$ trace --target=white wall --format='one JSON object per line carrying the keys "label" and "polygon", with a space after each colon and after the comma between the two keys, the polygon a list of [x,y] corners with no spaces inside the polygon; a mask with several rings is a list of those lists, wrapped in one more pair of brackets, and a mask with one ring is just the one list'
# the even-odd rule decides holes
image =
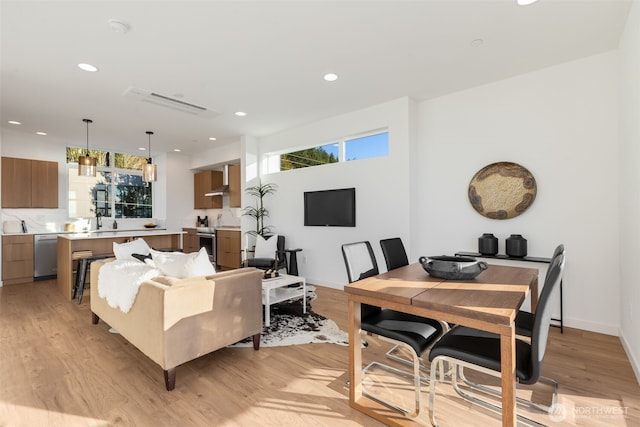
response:
{"label": "white wall", "polygon": [[[477,238],[483,233],[493,233],[500,239],[499,252],[504,254],[504,240],[512,233],[522,234],[528,241],[529,255],[550,257],[557,243],[565,243],[567,250],[567,262],[564,280],[564,319],[566,325],[610,334],[618,334],[620,297],[619,293],[618,202],[618,127],[617,54],[610,52],[423,102],[419,105],[419,163],[417,205],[415,212],[418,226],[411,230],[414,236],[412,252],[426,255],[449,254],[462,250],[477,251]],[[468,201],[467,191],[470,180],[479,169],[497,161],[511,161],[525,166],[536,178],[538,190],[535,202],[524,214],[510,220],[490,220],[476,213]]]}
{"label": "white wall", "polygon": [[[416,260],[421,255],[451,254],[461,250],[476,250],[478,236],[490,231],[500,238],[500,252],[504,254],[504,239],[512,233],[523,234],[529,241],[529,255],[550,256],[557,243],[565,243],[568,254],[565,284],[564,320],[566,325],[611,334],[618,334],[620,301],[618,263],[618,125],[617,52],[610,52],[417,104],[407,99],[401,99],[259,139],[260,154],[298,148],[303,144],[322,144],[338,137],[385,126],[389,126],[391,151],[388,157],[290,171],[262,176],[264,181],[277,183],[281,188],[269,202],[270,220],[278,232],[287,235],[287,247],[301,247],[301,271],[310,282],[339,287],[347,281],[340,250],[341,243],[363,240],[372,241],[379,263],[384,263],[378,245],[378,239],[399,235],[408,246],[410,260]],[[537,179],[538,197],[529,210],[517,218],[501,221],[484,218],[473,210],[467,198],[468,182],[481,167],[497,161],[513,161],[527,167]],[[302,226],[302,192],[351,186],[357,187],[357,228],[315,228]]]}
{"label": "white wall", "polygon": [[637,266],[640,255],[640,166],[640,72],[640,2],[634,1],[620,45],[620,187],[622,196],[620,200],[620,269],[621,275],[620,286],[621,302],[618,310],[621,314],[620,337],[634,368],[636,376],[640,382],[640,271]]}
{"label": "white wall", "polygon": [[[409,154],[409,113],[411,102],[404,98],[259,139],[260,154],[275,152],[288,148],[305,148],[330,142],[342,137],[380,128],[388,128],[390,149],[389,156],[282,172],[263,176],[263,182],[273,182],[279,186],[278,191],[266,202],[271,215],[266,223],[274,226],[277,233],[286,235],[286,247],[304,249],[298,254],[300,272],[310,282],[341,288],[347,281],[341,250],[342,243],[370,240],[384,269],[384,263],[378,242],[382,238],[399,236],[406,240],[410,237],[409,222],[410,187]],[[303,191],[356,187],[356,227],[303,227]]]}

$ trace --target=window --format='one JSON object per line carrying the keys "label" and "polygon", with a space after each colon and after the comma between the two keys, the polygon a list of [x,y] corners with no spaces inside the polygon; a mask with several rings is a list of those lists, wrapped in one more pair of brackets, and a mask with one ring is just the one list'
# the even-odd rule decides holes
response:
{"label": "window", "polygon": [[281,171],[320,165],[338,162],[339,156],[339,144],[335,143],[285,154],[280,155],[280,169]]}
{"label": "window", "polygon": [[90,150],[90,154],[98,159],[98,171],[95,177],[80,177],[77,173],[77,160],[79,155],[84,155],[86,149],[71,147],[67,147],[67,155],[69,186],[68,208],[70,217],[91,217],[99,214],[106,217],[119,218],[152,218],[152,183],[147,183],[142,180],[142,167],[147,161],[146,157],[117,153],[113,153],[96,150]]}
{"label": "window", "polygon": [[367,158],[384,156],[388,155],[388,132],[376,134],[352,139],[344,141],[345,157],[345,161],[349,161],[363,159]]}
{"label": "window", "polygon": [[371,133],[332,143],[287,153],[269,155],[267,159],[267,172],[270,173],[340,162],[358,160],[375,157],[379,157],[388,155],[389,148],[388,139],[388,132],[380,132],[376,133]]}

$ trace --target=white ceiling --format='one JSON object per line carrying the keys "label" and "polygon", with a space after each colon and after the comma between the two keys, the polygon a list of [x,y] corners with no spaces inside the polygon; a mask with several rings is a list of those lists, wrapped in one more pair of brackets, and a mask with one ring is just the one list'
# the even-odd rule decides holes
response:
{"label": "white ceiling", "polygon": [[[153,130],[152,153],[180,148],[188,154],[248,135],[261,136],[404,96],[424,100],[616,48],[631,4],[628,0],[543,0],[526,7],[517,6],[515,0],[329,1],[56,1],[1,1],[1,126],[33,134],[33,138],[48,138],[54,143],[85,146],[86,138],[85,117],[95,120],[90,129],[90,146],[134,153],[147,145],[146,130]],[[123,97],[130,85],[210,108],[221,114],[215,118],[204,118]],[[107,21],[113,18],[127,22],[132,29],[124,35],[113,32]],[[76,68],[83,61],[100,67],[98,73],[89,73]],[[340,78],[331,84],[321,78],[327,72],[337,73]],[[7,124],[8,119],[21,121],[21,126]],[[247,112],[246,118],[233,115],[238,110]],[[35,131],[46,131],[49,136],[35,136]],[[474,47],[476,39],[484,42]]]}

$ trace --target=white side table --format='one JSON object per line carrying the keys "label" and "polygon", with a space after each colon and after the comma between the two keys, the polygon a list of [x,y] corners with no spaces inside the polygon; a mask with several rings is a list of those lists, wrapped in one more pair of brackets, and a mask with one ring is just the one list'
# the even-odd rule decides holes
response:
{"label": "white side table", "polygon": [[[271,305],[298,297],[302,297],[303,301],[303,313],[306,313],[306,282],[304,277],[285,274],[281,274],[278,278],[266,279],[262,281],[262,302],[265,308],[264,316],[265,316],[264,322],[265,326],[270,326],[270,309]],[[287,286],[301,282],[301,286],[293,288]]]}

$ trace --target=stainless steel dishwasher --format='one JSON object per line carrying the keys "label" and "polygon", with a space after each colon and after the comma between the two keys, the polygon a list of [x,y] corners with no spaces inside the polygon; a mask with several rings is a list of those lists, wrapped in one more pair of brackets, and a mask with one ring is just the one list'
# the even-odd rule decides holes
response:
{"label": "stainless steel dishwasher", "polygon": [[43,280],[57,277],[57,234],[36,234],[34,237],[34,280]]}

